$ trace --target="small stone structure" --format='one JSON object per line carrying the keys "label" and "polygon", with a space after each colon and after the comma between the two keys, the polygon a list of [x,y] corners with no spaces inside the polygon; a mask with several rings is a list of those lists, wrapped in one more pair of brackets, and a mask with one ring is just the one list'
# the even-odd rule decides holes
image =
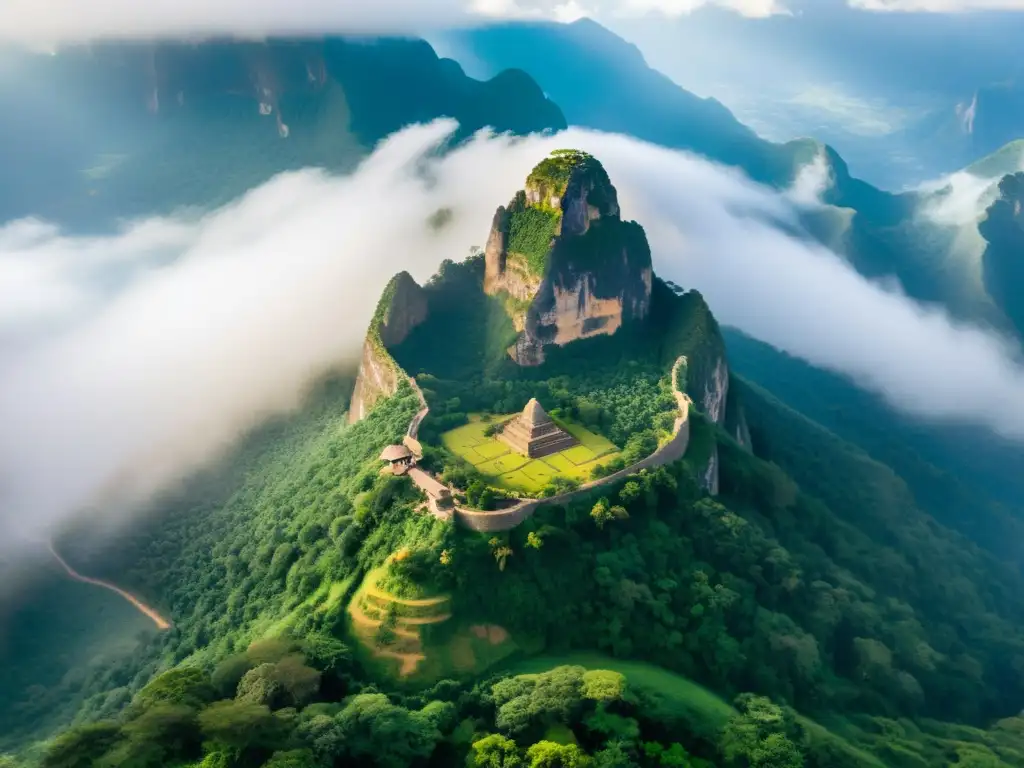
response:
{"label": "small stone structure", "polygon": [[403,444],[388,445],[380,455],[379,460],[388,462],[390,471],[396,475],[402,475],[406,473],[414,463],[415,459],[413,453],[410,448]]}
{"label": "small stone structure", "polygon": [[564,450],[577,444],[577,440],[556,425],[537,400],[533,398],[528,403],[521,414],[507,424],[499,435],[500,439],[507,444],[515,451],[532,459],[544,457]]}

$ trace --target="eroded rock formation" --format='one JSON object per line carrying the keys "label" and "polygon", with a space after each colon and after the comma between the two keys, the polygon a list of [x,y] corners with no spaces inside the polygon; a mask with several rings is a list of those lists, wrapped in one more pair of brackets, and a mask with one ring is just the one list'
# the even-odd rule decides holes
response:
{"label": "eroded rock formation", "polygon": [[394,276],[386,288],[379,302],[364,342],[360,364],[349,412],[349,421],[353,423],[363,418],[379,399],[394,394],[404,374],[388,351],[388,347],[400,344],[414,328],[426,320],[428,312],[427,298],[423,290],[408,273],[403,271]]}
{"label": "eroded rock formation", "polygon": [[999,184],[999,196],[987,210],[985,218],[979,223],[979,231],[988,244],[984,253],[982,262],[985,287],[995,302],[1013,324],[1020,335],[1024,337],[1024,172],[1005,176]]}
{"label": "eroded rock formation", "polygon": [[645,318],[649,310],[652,278],[650,250],[643,229],[637,223],[621,220],[616,191],[601,164],[585,153],[562,151],[542,162],[529,176],[526,185],[507,206],[498,208],[486,246],[485,292],[505,298],[505,305],[520,336],[508,352],[520,365],[538,365],[544,361],[544,346],[564,344],[597,335],[615,333],[626,321]]}

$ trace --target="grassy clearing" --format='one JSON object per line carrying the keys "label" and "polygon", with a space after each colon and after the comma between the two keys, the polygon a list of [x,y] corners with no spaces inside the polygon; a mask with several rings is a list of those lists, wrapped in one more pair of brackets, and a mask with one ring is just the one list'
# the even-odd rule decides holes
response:
{"label": "grassy clearing", "polygon": [[574,423],[558,419],[554,421],[562,428],[578,440],[582,446],[590,449],[597,455],[603,455],[617,450],[616,446],[606,438],[600,435],[591,432],[581,425]]}
{"label": "grassy clearing", "polygon": [[619,454],[616,446],[602,436],[594,434],[581,425],[559,420],[557,424],[578,439],[579,444],[559,453],[540,459],[531,460],[514,452],[496,437],[488,437],[484,433],[491,424],[514,417],[516,414],[497,416],[486,422],[476,413],[469,423],[443,434],[441,439],[444,446],[467,461],[494,486],[504,490],[531,495],[539,493],[554,477],[561,476],[584,482],[589,480],[594,467],[614,459]]}

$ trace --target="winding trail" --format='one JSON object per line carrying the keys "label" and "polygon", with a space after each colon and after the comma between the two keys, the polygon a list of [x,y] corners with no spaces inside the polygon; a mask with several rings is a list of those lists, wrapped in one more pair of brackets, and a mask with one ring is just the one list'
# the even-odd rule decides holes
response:
{"label": "winding trail", "polygon": [[450,600],[449,596],[444,596],[421,599],[410,599],[402,598],[392,595],[381,590],[375,586],[367,586],[365,589],[365,594],[379,601],[413,607],[426,607],[437,606]]}
{"label": "winding trail", "polygon": [[51,541],[47,545],[50,552],[71,579],[84,583],[94,585],[112,591],[131,604],[139,611],[152,620],[160,630],[166,630],[171,627],[171,623],[155,610],[130,593],[111,583],[103,580],[85,576],[79,573],[68,564],[54,548]]}

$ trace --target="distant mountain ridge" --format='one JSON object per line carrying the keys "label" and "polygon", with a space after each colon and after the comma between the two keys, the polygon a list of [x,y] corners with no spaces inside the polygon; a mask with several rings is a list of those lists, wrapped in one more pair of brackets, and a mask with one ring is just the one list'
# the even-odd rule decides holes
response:
{"label": "distant mountain ridge", "polygon": [[[569,24],[539,23],[510,23],[452,33],[446,41],[454,53],[493,68],[520,67],[529,72],[564,111],[570,123],[599,130],[622,133],[663,146],[695,152],[716,162],[739,168],[754,181],[780,189],[788,188],[810,163],[823,160],[829,181],[821,193],[821,202],[844,213],[841,217],[828,210],[805,214],[805,223],[810,233],[845,257],[861,274],[870,279],[897,278],[908,295],[922,302],[945,304],[955,316],[1007,328],[1009,324],[988,296],[978,294],[979,276],[968,276],[978,261],[954,252],[953,233],[921,217],[922,208],[932,201],[927,192],[890,193],[855,177],[836,149],[812,139],[797,139],[780,145],[759,137],[716,100],[697,97],[647,65],[638,48],[589,19]],[[981,165],[1002,172],[1015,152],[1008,150]],[[528,53],[537,49],[547,52],[541,59]]]}
{"label": "distant mountain ridge", "polygon": [[[410,39],[270,39],[264,42],[214,41],[199,43],[109,43],[65,49],[53,56],[29,55],[18,58],[0,85],[0,109],[21,119],[0,127],[0,161],[12,181],[0,194],[0,221],[34,214],[78,224],[168,211],[182,205],[213,205],[225,203],[281,171],[319,165],[335,171],[349,171],[380,139],[410,124],[447,116],[459,121],[458,140],[485,126],[520,134],[565,128],[565,117],[524,71],[506,71],[487,81],[469,79],[456,62],[440,59],[426,41]],[[77,126],[72,133],[65,130],[70,120]]]}

